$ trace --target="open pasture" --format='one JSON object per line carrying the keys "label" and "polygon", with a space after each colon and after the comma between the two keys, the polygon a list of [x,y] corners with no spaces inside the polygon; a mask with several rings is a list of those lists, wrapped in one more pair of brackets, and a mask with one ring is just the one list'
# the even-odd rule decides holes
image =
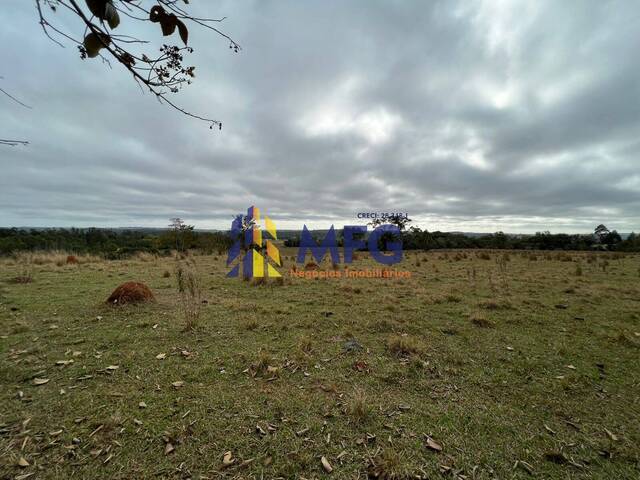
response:
{"label": "open pasture", "polygon": [[[186,260],[197,279],[198,295],[184,298],[176,289],[176,259],[147,256],[108,262],[89,256],[67,264],[66,255],[0,259],[0,478],[265,478],[498,479],[513,478],[639,478],[640,463],[640,256],[604,253],[483,251],[409,251],[396,269],[412,271],[411,279],[290,278],[295,250],[284,249],[283,281],[259,282],[225,278],[225,256],[190,255]],[[117,285],[131,280],[143,282],[152,289],[156,302],[115,307],[104,302]],[[377,268],[367,254],[360,253],[352,268]],[[345,268],[322,263],[322,269]]]}

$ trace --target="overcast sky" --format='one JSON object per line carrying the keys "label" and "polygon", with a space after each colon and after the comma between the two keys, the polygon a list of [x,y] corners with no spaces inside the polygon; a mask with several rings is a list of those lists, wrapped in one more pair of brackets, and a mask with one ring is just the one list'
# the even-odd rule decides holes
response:
{"label": "overcast sky", "polygon": [[[28,147],[0,147],[0,226],[164,226],[176,215],[201,228],[229,228],[232,215],[254,204],[269,214],[280,228],[357,224],[357,212],[406,211],[420,227],[432,230],[531,232],[589,232],[600,222],[624,232],[640,229],[640,7],[631,1],[364,1],[227,1],[191,0],[200,15],[228,18],[220,26],[244,48],[239,54],[232,53],[224,39],[192,26],[189,39],[196,52],[186,60],[196,66],[196,82],[171,98],[189,110],[224,121],[221,133],[163,106],[141,90],[117,64],[111,70],[98,59],[80,60],[76,46],[57,47],[42,34],[32,0],[4,0],[0,56],[0,86],[34,108],[28,110],[0,95],[0,137],[30,140]],[[156,24],[142,26],[124,17],[118,31],[152,39],[151,53],[162,40]],[[80,38],[83,27],[61,12],[51,18]]]}

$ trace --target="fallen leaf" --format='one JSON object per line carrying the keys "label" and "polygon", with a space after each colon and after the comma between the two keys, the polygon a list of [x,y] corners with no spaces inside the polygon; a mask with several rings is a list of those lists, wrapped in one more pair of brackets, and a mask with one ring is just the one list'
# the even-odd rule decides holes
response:
{"label": "fallen leaf", "polygon": [[175,450],[175,447],[169,442],[167,442],[165,446],[164,453],[166,455],[170,454],[171,453]]}
{"label": "fallen leaf", "polygon": [[324,469],[327,473],[331,473],[333,470],[333,468],[325,456],[322,456],[321,458],[321,462]]}
{"label": "fallen leaf", "polygon": [[51,380],[47,378],[34,378],[33,383],[33,384],[37,386],[46,384],[47,383]]}
{"label": "fallen leaf", "polygon": [[139,402],[139,408],[147,408],[147,404],[143,401]]}
{"label": "fallen leaf", "polygon": [[161,360],[166,358],[166,353],[161,353],[155,356],[157,357],[154,358]]}
{"label": "fallen leaf", "polygon": [[20,457],[20,458],[17,463],[19,467],[24,468],[29,466],[30,465],[28,461],[23,457]]}
{"label": "fallen leaf", "polygon": [[572,370],[576,370],[576,367],[575,366],[570,364],[570,365],[565,366],[567,367],[567,368]]}
{"label": "fallen leaf", "polygon": [[608,437],[613,441],[618,441],[618,436],[613,433],[606,428],[604,428],[604,430]]}
{"label": "fallen leaf", "polygon": [[228,451],[223,454],[223,468],[229,467],[230,466],[235,463],[236,460],[232,457],[232,451]]}
{"label": "fallen leaf", "polygon": [[441,452],[442,450],[442,446],[436,442],[430,437],[426,435],[425,434],[426,440],[426,447],[437,452]]}
{"label": "fallen leaf", "polygon": [[183,386],[184,386],[184,381],[176,381],[172,383],[172,386],[175,388],[179,388]]}
{"label": "fallen leaf", "polygon": [[363,360],[359,360],[354,362],[353,367],[356,371],[360,372],[364,372],[368,370],[368,364]]}
{"label": "fallen leaf", "polygon": [[110,371],[114,371],[120,368],[119,367],[118,365],[111,365],[107,367],[106,370]]}
{"label": "fallen leaf", "polygon": [[63,366],[65,366],[74,363],[74,360],[61,360],[56,362],[56,365]]}

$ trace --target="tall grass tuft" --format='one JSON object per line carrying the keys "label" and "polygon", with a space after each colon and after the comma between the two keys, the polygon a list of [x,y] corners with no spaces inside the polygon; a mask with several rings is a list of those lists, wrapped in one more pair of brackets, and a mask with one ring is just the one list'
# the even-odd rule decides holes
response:
{"label": "tall grass tuft", "polygon": [[177,288],[180,298],[180,303],[181,311],[185,321],[185,331],[189,331],[195,329],[198,325],[200,317],[201,301],[201,292],[194,263],[182,262],[178,262],[176,268],[176,276]]}

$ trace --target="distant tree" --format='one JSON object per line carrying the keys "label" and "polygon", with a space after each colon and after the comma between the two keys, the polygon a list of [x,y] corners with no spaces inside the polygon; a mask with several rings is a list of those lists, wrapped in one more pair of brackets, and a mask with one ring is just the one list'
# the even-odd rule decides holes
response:
{"label": "distant tree", "polygon": [[[62,48],[64,42],[70,42],[76,45],[82,59],[99,57],[110,66],[110,60],[115,60],[130,73],[141,88],[145,88],[156,96],[159,101],[190,117],[209,123],[210,127],[223,128],[220,121],[188,112],[171,101],[166,94],[178,92],[184,85],[190,85],[195,77],[195,67],[183,65],[184,55],[194,52],[189,45],[189,25],[194,25],[211,31],[227,40],[232,51],[238,52],[240,47],[234,40],[216,27],[224,18],[201,18],[188,13],[191,8],[188,0],[84,0],[35,0],[40,25],[47,37]],[[136,22],[149,22],[158,24],[164,37],[170,37],[177,32],[182,45],[168,43],[156,46],[158,53],[152,53],[146,47],[150,42],[133,36],[114,33],[121,23],[121,17],[130,25]],[[67,12],[80,21],[82,34],[78,37],[53,24],[48,13],[56,13],[60,10]]]}
{"label": "distant tree", "polygon": [[621,242],[622,240],[621,236],[620,236],[616,230],[613,230],[606,235],[603,240],[603,243],[607,245],[615,245]]}
{"label": "distant tree", "polygon": [[408,218],[408,216],[399,215],[395,216],[389,216],[382,218],[375,218],[372,222],[368,223],[375,228],[381,225],[387,224],[396,226],[401,232],[405,231],[408,225],[412,220]]}
{"label": "distant tree", "polygon": [[180,251],[184,251],[186,245],[190,243],[186,240],[189,240],[193,231],[195,227],[192,225],[186,225],[184,221],[181,218],[178,217],[170,219],[169,229],[170,227],[172,231],[175,239],[176,250]]}
{"label": "distant tree", "polygon": [[[376,228],[383,225],[392,225],[398,228],[402,237],[408,225],[412,220],[407,217],[409,216],[396,215],[398,216],[389,216],[382,218],[376,218],[368,224]],[[394,237],[393,233],[385,231],[378,240],[378,247],[381,249],[385,249],[389,243],[394,241]]]}
{"label": "distant tree", "polygon": [[606,243],[604,240],[610,233],[609,229],[603,224],[601,224],[596,227],[594,231],[594,235],[597,237],[601,244],[602,243]]}
{"label": "distant tree", "polygon": [[249,242],[246,241],[248,231],[252,231],[257,226],[259,226],[254,217],[250,217],[247,215],[237,214],[233,222],[232,235],[234,236],[233,241],[240,240],[240,244],[243,251],[246,252],[250,249],[254,249],[260,251],[264,246]]}

